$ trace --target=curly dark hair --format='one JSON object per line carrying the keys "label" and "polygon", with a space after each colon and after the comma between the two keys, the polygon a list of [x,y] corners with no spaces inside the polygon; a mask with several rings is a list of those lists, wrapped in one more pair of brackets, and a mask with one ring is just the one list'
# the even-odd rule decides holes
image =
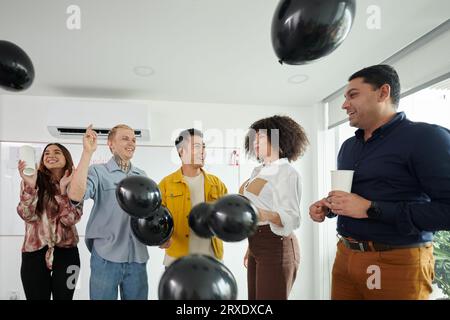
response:
{"label": "curly dark hair", "polygon": [[245,146],[246,154],[255,158],[255,154],[253,144],[255,137],[255,133],[261,130],[267,130],[268,143],[271,143],[271,137],[275,134],[279,135],[279,158],[286,158],[290,161],[295,161],[304,154],[309,143],[307,136],[303,128],[298,123],[288,116],[275,115],[275,116],[270,117],[258,120],[251,125],[245,139]]}

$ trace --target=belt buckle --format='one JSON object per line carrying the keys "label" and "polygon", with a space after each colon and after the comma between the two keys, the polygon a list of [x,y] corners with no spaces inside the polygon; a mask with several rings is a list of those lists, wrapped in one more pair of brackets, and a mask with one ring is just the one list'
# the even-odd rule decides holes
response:
{"label": "belt buckle", "polygon": [[[366,251],[364,247],[364,243],[359,241],[354,240],[352,239],[344,238],[346,242],[347,241],[350,244],[355,244],[357,245],[359,251],[364,252]],[[350,249],[352,246],[350,245]],[[355,248],[354,246],[353,248]]]}
{"label": "belt buckle", "polygon": [[365,250],[364,246],[362,242],[358,242],[358,245],[361,252],[365,252]]}

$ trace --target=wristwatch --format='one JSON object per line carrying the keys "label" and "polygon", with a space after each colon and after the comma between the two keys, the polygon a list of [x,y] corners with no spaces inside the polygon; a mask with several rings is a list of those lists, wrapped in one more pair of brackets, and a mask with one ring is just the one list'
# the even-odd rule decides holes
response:
{"label": "wristwatch", "polygon": [[372,219],[378,219],[382,213],[380,208],[376,202],[375,201],[371,201],[371,205],[370,206],[367,210],[366,212],[368,217]]}
{"label": "wristwatch", "polygon": [[328,208],[327,212],[326,217],[331,219],[332,218],[336,217],[338,215],[336,214],[331,211],[332,210]]}

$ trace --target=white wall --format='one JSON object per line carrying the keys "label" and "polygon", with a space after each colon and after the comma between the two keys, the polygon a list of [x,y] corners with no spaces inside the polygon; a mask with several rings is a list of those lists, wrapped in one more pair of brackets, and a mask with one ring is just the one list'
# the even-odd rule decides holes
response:
{"label": "white wall", "polygon": [[[309,136],[312,145],[303,158],[294,164],[303,177],[302,222],[300,229],[296,233],[300,243],[301,253],[300,269],[290,299],[316,299],[319,293],[314,281],[314,263],[316,255],[313,245],[313,226],[308,216],[308,205],[317,197],[313,182],[313,176],[317,169],[314,143],[316,139],[316,120],[320,116],[314,107],[295,108],[258,106],[206,104],[174,102],[144,101],[148,108],[148,113],[152,145],[172,145],[172,137],[177,130],[200,125],[202,130],[214,133],[220,132],[224,133],[230,130],[245,130],[254,121],[260,118],[277,114],[289,115],[303,126]],[[20,95],[2,95],[0,99],[0,141],[35,142],[48,142],[56,140],[47,132],[48,107],[49,101],[60,101],[63,109],[65,99],[45,97],[32,97]],[[24,296],[20,280],[20,250],[23,237],[0,236],[0,299],[8,299],[13,291],[18,291],[22,299]],[[235,244],[225,244],[225,262],[232,270],[239,284],[240,298],[246,298],[246,270],[240,266],[246,245],[245,241]],[[79,245],[83,263],[81,273],[80,288],[76,293],[75,298],[88,299],[89,255],[82,240]],[[151,259],[149,264],[150,282],[150,298],[155,299],[157,286],[161,271],[161,261],[157,261],[155,248],[149,248]],[[215,140],[209,143],[215,146],[242,147],[242,141],[238,139]],[[127,115],[133,112],[132,107],[117,116],[121,121],[126,123]],[[248,175],[251,168],[244,165],[241,171],[242,178]],[[71,109],[66,116],[76,116]],[[70,140],[60,140],[63,143]]]}

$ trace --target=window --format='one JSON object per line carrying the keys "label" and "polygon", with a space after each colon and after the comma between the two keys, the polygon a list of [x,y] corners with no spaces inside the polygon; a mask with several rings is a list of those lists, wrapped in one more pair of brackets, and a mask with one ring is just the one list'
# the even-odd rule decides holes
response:
{"label": "window", "polygon": [[[420,91],[404,98],[400,102],[399,111],[404,111],[409,119],[416,121],[433,123],[450,129],[450,78],[442,82]],[[435,283],[432,298],[436,299],[443,298],[450,298],[450,231],[442,231],[436,233],[434,239],[435,273]]]}

